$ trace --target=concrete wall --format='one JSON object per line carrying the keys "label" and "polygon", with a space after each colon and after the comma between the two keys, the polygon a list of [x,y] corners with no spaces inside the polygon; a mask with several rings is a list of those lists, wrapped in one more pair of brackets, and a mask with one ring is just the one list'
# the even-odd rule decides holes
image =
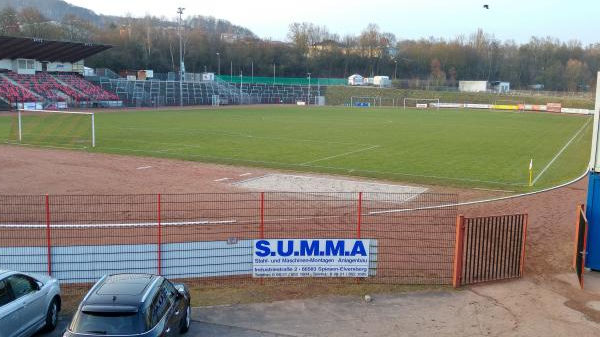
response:
{"label": "concrete wall", "polygon": [[[20,73],[21,74],[34,74],[43,70],[43,65],[41,61],[35,60],[34,69],[19,69],[18,64],[18,59],[0,59],[0,69],[8,70]],[[74,72],[83,73],[84,65],[84,61],[82,60],[74,63],[66,62],[47,62],[47,71],[52,72]]]}

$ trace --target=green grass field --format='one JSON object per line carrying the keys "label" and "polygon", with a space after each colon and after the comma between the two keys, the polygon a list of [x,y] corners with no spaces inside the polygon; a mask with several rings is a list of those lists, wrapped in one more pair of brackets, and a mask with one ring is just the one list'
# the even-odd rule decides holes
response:
{"label": "green grass field", "polygon": [[[175,158],[196,161],[360,176],[405,182],[524,191],[552,186],[576,177],[584,171],[588,163],[593,118],[586,116],[467,110],[433,110],[369,109],[333,107],[313,108],[265,106],[175,111],[120,111],[96,114],[96,129],[97,147],[88,151],[144,156]],[[24,116],[24,143],[45,146],[78,147],[89,146],[89,117],[43,116]],[[15,117],[0,116],[0,136],[7,141],[15,141]],[[528,169],[530,158],[534,159],[535,187],[528,188]]]}

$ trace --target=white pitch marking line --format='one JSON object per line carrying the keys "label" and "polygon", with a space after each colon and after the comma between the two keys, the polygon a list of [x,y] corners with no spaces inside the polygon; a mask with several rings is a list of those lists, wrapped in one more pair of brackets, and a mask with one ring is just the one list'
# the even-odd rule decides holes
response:
{"label": "white pitch marking line", "polygon": [[223,178],[219,179],[213,181],[215,182],[220,182],[229,180],[232,178]]}
{"label": "white pitch marking line", "polygon": [[143,167],[138,167],[135,169],[139,170],[143,170],[152,168],[152,166],[141,166]]}
{"label": "white pitch marking line", "polygon": [[563,147],[552,159],[542,170],[537,177],[533,180],[532,185],[534,185],[558,158],[568,147],[577,137],[588,125],[592,119],[589,119],[575,134]]}
{"label": "white pitch marking line", "polygon": [[248,176],[253,174],[251,173],[243,173],[245,174],[240,174],[239,177],[243,177]]}
{"label": "white pitch marking line", "polygon": [[479,188],[472,188],[475,190],[485,191],[500,192],[511,193],[515,193],[515,191],[505,190],[497,189]]}
{"label": "white pitch marking line", "polygon": [[375,146],[370,146],[370,147],[352,151],[340,154],[327,157],[314,160],[310,161],[300,164],[301,165],[306,165],[317,162],[326,160],[340,157],[361,152],[368,151],[380,147],[380,145],[373,145]]}
{"label": "white pitch marking line", "polygon": [[[117,228],[140,227],[158,226],[158,223],[149,222],[147,223],[143,223],[99,224],[52,224],[51,228]],[[237,223],[237,220],[224,220],[220,221],[203,221],[181,222],[162,222],[161,226],[191,226],[195,225],[230,224]],[[0,228],[46,228],[47,224],[33,224],[29,225],[17,224],[0,224]]]}

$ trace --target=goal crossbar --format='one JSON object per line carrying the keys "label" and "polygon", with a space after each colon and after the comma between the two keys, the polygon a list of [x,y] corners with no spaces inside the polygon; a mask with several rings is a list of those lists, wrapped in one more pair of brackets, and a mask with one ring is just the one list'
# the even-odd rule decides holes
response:
{"label": "goal crossbar", "polygon": [[71,111],[49,110],[27,109],[17,109],[18,121],[18,132],[19,142],[22,142],[23,129],[22,126],[22,112],[55,113],[62,114],[85,115],[91,116],[91,146],[94,148],[96,144],[95,138],[95,113],[91,112],[79,112]]}
{"label": "goal crossbar", "polygon": [[361,102],[365,102],[371,104],[374,108],[375,107],[379,104],[380,107],[382,98],[379,96],[351,96],[351,106],[353,107],[357,105],[355,104]]}

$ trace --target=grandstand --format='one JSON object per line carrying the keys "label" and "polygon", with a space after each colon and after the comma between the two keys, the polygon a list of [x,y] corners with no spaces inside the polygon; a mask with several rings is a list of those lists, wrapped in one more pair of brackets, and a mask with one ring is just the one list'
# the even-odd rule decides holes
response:
{"label": "grandstand", "polygon": [[[270,85],[272,84],[250,83],[246,84],[232,83],[216,78],[212,81],[182,81],[181,97],[184,105],[211,105],[215,96],[219,98],[220,104],[294,104],[298,101],[305,101],[309,100],[308,91],[308,86],[281,84]],[[103,90],[115,93],[125,104],[135,106],[160,106],[179,105],[180,99],[179,81],[147,80],[131,80],[105,75],[94,78]],[[326,87],[320,86],[311,86],[310,95],[312,103],[315,97],[320,96],[324,94]]]}
{"label": "grandstand", "polygon": [[120,106],[119,97],[115,94],[107,91],[83,78],[83,59],[110,48],[110,46],[36,39],[8,37],[0,36],[0,100],[3,106],[21,104],[22,107],[47,108],[66,108],[70,106]]}
{"label": "grandstand", "polygon": [[114,72],[106,69],[97,72],[95,76],[84,77],[84,59],[95,54],[111,48],[110,46],[0,36],[0,107],[17,106],[36,109],[81,107],[160,106],[179,105],[181,101],[185,105],[242,104],[294,104],[299,101],[309,101],[315,104],[317,96],[323,96],[327,85],[335,85],[333,79],[316,79],[309,85],[307,79],[249,77],[246,82],[240,77],[226,79],[222,76],[207,80],[202,80],[202,76],[186,76],[183,82],[176,80],[135,79],[121,77]]}

